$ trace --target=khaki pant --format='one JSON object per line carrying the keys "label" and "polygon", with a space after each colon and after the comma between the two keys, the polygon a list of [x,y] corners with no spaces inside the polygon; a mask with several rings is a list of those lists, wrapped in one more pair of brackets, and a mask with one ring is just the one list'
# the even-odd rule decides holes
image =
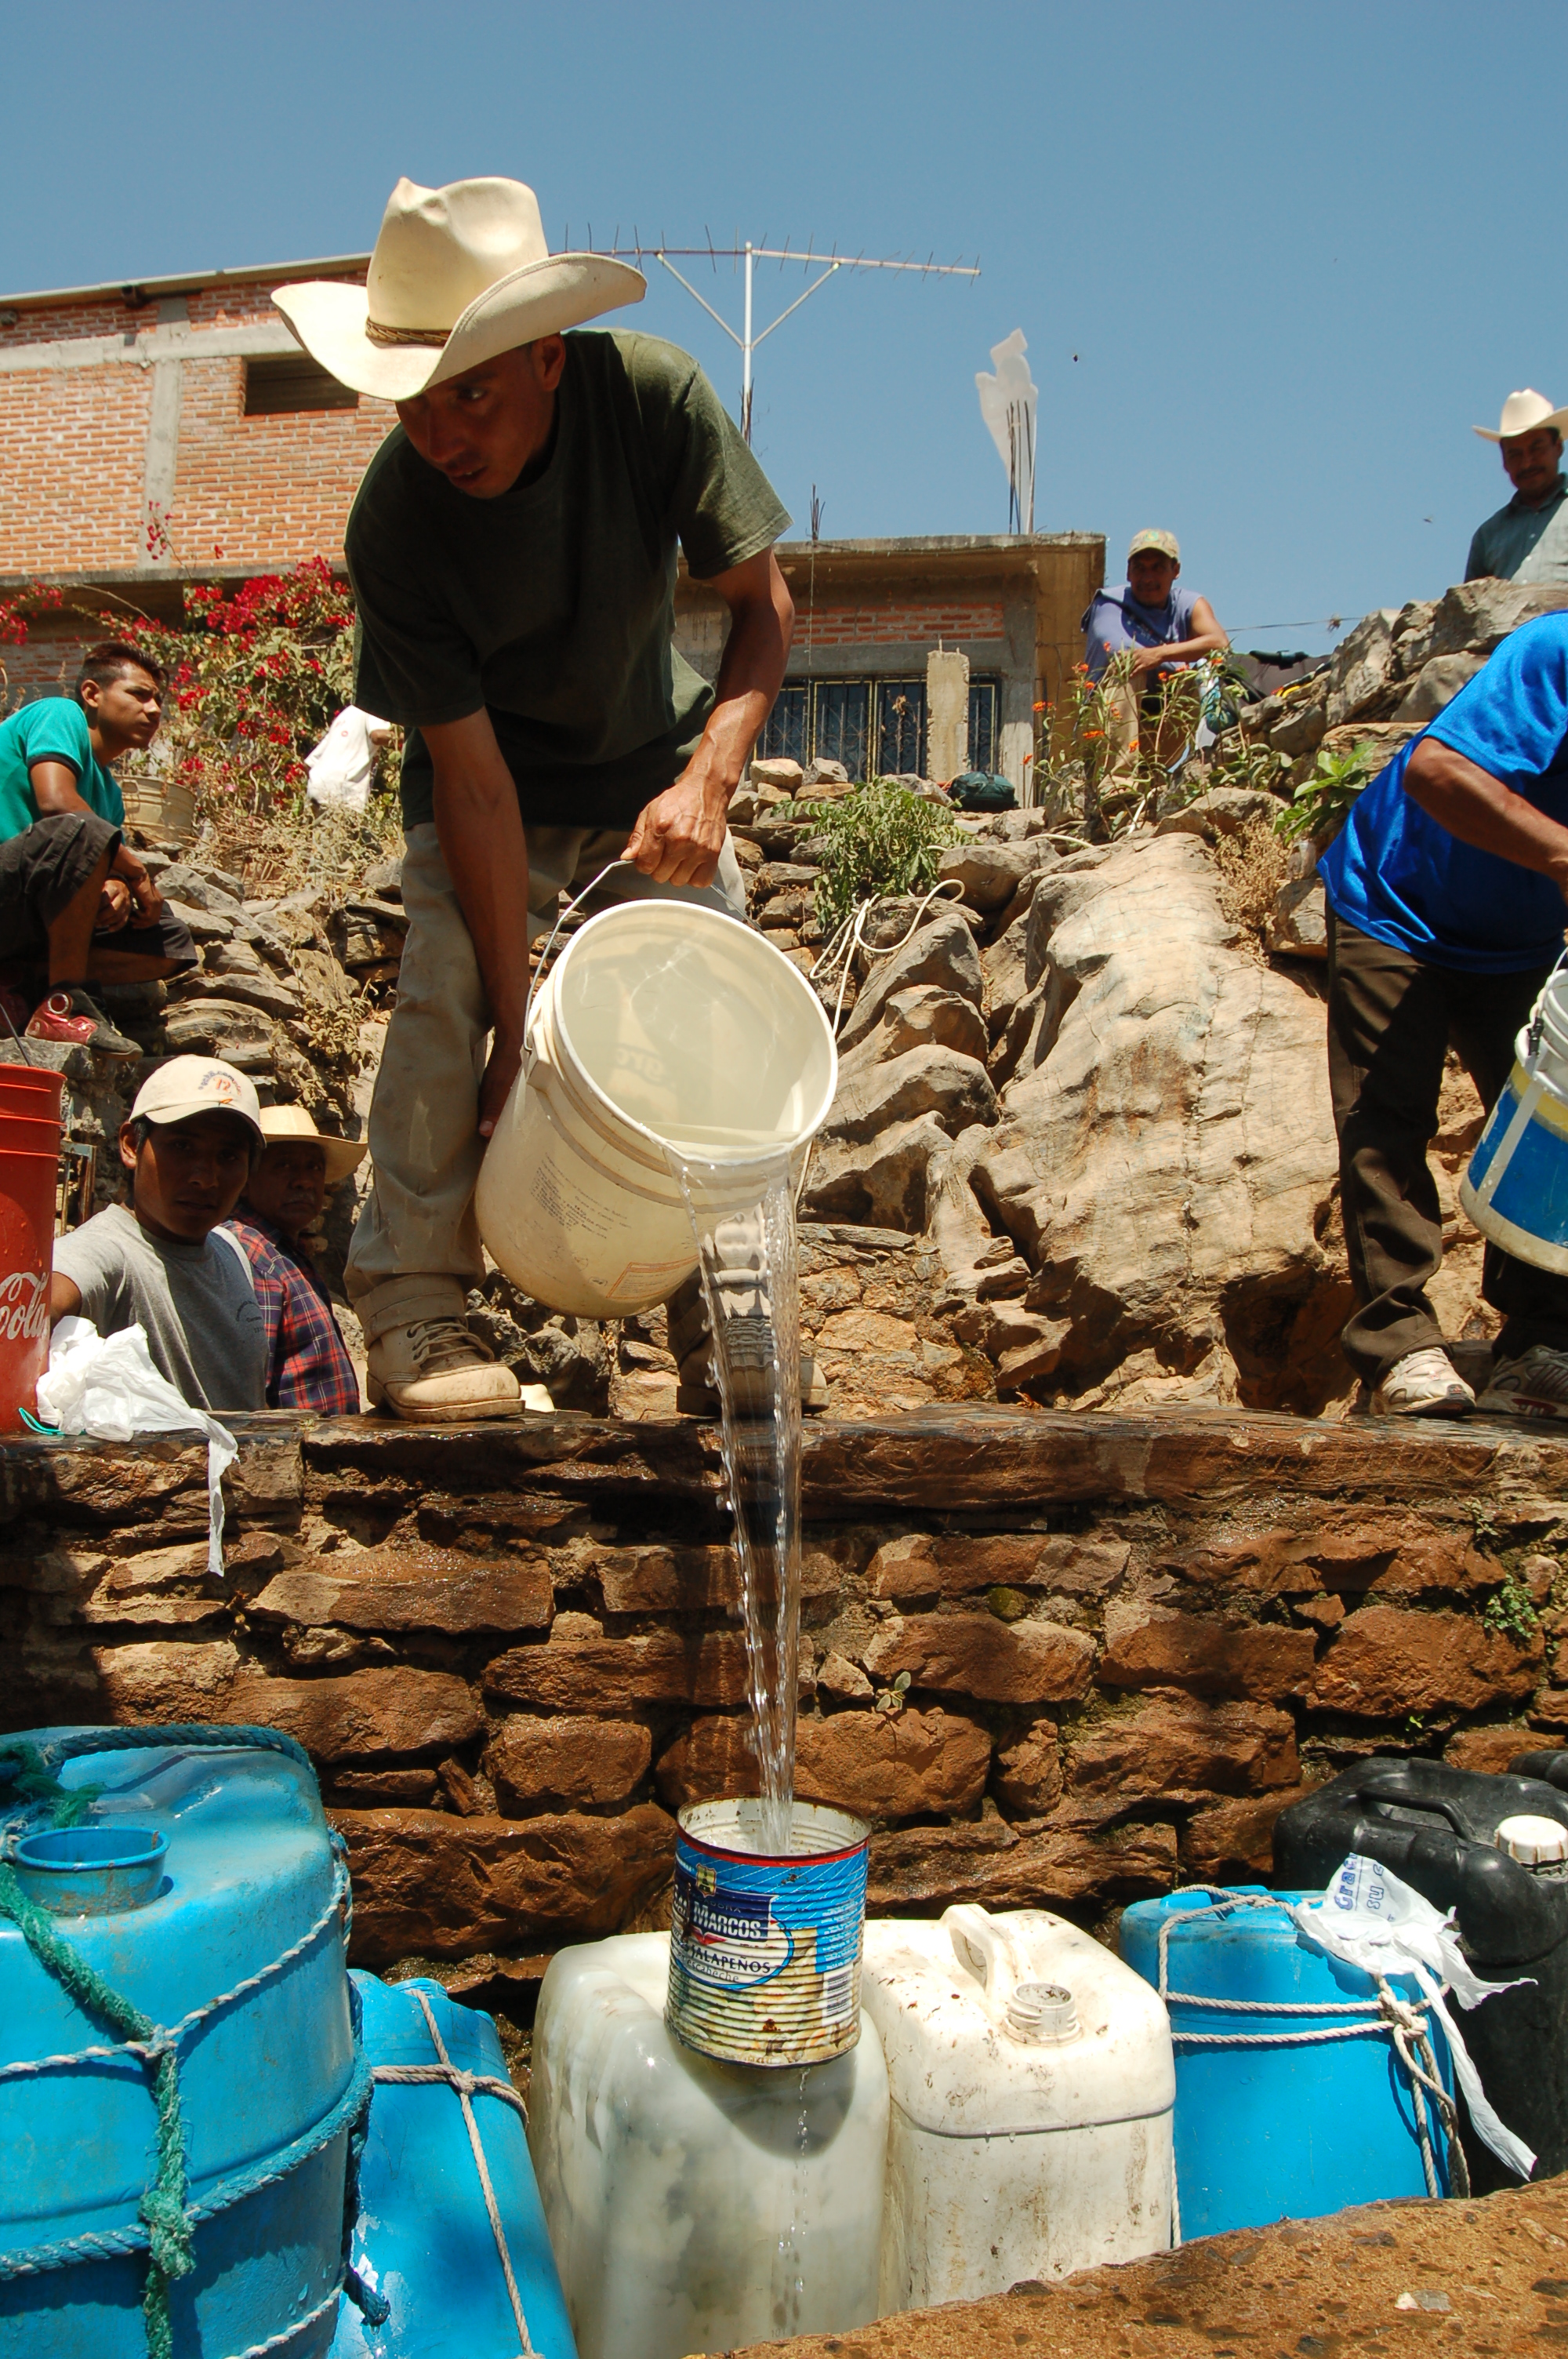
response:
{"label": "khaki pant", "polygon": [[[1526,1020],[1549,969],[1486,975],[1422,962],[1359,931],[1329,912],[1328,1060],[1332,1103],[1339,1142],[1342,1203],[1350,1269],[1359,1305],[1341,1334],[1351,1366],[1371,1385],[1411,1351],[1443,1345],[1443,1333],[1424,1288],[1442,1265],[1442,1212],[1425,1153],[1436,1128],[1445,1053],[1453,1045],[1489,1114],[1512,1067],[1516,1035]],[[1497,1354],[1510,1358],[1539,1343],[1568,1349],[1568,1278],[1520,1262],[1488,1240],[1484,1257],[1482,1296],[1505,1320]]]}
{"label": "khaki pant", "polygon": [[[442,855],[433,822],[409,830],[402,874],[403,898],[410,924],[368,1127],[373,1181],[355,1228],[346,1272],[348,1298],[356,1305],[393,1277],[447,1277],[463,1291],[480,1282],[484,1266],[472,1201],[485,1144],[477,1131],[479,1094],[492,1021],[473,946]],[[562,888],[579,892],[623,851],[629,832],[527,827],[530,940],[548,933]],[[745,917],[745,886],[728,836],[713,886],[697,889],[655,883],[631,867],[616,869],[589,906],[648,897],[692,902]]]}

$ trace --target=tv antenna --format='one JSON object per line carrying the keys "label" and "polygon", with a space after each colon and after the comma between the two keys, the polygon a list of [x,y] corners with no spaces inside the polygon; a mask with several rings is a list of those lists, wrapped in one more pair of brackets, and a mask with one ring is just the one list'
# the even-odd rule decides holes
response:
{"label": "tv antenna", "polygon": [[[658,261],[740,349],[741,355],[741,429],[748,445],[752,440],[753,357],[756,348],[838,271],[883,270],[928,276],[979,277],[979,266],[896,258],[874,258],[817,251],[809,240],[807,249],[773,248],[749,241],[725,248],[716,247],[710,240],[701,247],[681,248],[643,245],[633,232],[634,244],[627,249],[615,245],[608,251],[617,258],[632,258],[640,263],[648,255]],[[814,267],[821,265],[820,275],[765,328],[754,332],[753,284],[755,264],[763,260]],[[708,258],[715,270],[720,258],[744,266],[743,326],[739,333],[679,269],[672,255],[684,260]]]}

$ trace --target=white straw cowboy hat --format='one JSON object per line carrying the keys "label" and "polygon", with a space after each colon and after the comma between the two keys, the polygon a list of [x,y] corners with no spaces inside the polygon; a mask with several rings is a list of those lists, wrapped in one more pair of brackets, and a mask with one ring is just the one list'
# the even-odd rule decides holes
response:
{"label": "white straw cowboy hat", "polygon": [[337,378],[360,393],[392,401],[406,400],[508,350],[643,299],[647,282],[639,271],[601,254],[549,254],[535,192],[522,182],[496,177],[461,180],[433,190],[401,179],[388,201],[363,288],[339,281],[303,282],[277,288],[271,298],[305,349]]}
{"label": "white straw cowboy hat", "polygon": [[1561,433],[1568,422],[1568,409],[1554,408],[1547,398],[1532,389],[1528,388],[1511,392],[1503,407],[1498,429],[1476,426],[1472,430],[1477,435],[1495,443],[1544,428],[1554,429]]}
{"label": "white straw cowboy hat", "polygon": [[367,1151],[367,1141],[352,1141],[318,1131],[308,1111],[297,1104],[281,1104],[259,1110],[259,1126],[266,1147],[302,1143],[321,1147],[325,1154],[325,1177],[329,1185],[339,1182],[355,1169]]}

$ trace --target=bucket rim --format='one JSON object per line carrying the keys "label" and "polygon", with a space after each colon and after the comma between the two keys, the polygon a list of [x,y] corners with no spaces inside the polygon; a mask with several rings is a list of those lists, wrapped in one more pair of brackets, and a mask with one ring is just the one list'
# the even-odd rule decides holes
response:
{"label": "bucket rim", "polygon": [[741,1804],[759,1798],[747,1796],[712,1799],[686,1805],[676,1813],[677,1840],[716,1859],[784,1869],[825,1865],[852,1858],[868,1848],[871,1824],[832,1806],[796,1801],[792,1804],[792,1827],[795,1813],[807,1812],[816,1819],[836,1821],[844,1837],[831,1848],[817,1852],[777,1854],[741,1850],[697,1831],[691,1822],[698,1814],[733,1810],[738,1832]]}
{"label": "bucket rim", "polygon": [[[764,1148],[752,1146],[728,1151],[710,1149],[687,1160],[721,1169],[744,1169],[790,1155],[816,1136],[830,1111],[838,1085],[838,1046],[825,1010],[802,973],[741,919],[699,904],[633,899],[597,913],[573,934],[548,977],[549,1020],[572,1053],[572,1083],[583,1087],[613,1121],[649,1145],[657,1166],[665,1167],[667,1148],[676,1142],[624,1112],[593,1077],[576,1050],[561,1004],[561,980],[579,945],[606,925],[665,911],[677,913],[684,929],[694,922],[699,930],[722,927],[740,933],[748,945],[743,956],[774,962],[790,979],[788,985],[822,1025],[828,1047],[827,1076],[821,1102],[803,1128]],[[540,1020],[546,995],[542,989],[537,995],[529,1033]]]}

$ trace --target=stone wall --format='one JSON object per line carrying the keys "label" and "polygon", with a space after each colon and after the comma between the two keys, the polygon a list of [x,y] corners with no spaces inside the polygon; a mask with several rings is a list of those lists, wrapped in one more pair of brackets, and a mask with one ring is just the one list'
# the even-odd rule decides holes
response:
{"label": "stone wall", "polygon": [[[1303,1787],[1373,1750],[1421,1751],[1489,1768],[1568,1728],[1568,1657],[1554,1658],[1568,1589],[1568,1440],[1481,1422],[1453,1430],[1172,1409],[1157,1416],[1034,1414],[985,1407],[807,1427],[799,1791],[872,1818],[871,1908],[927,1915],[957,1899],[1055,1906],[1095,1926],[1128,1899],[1189,1880],[1266,1873],[1273,1817]],[[205,1574],[204,1451],[176,1436],[122,1445],[11,1440],[0,1446],[0,1714],[7,1730],[67,1721],[255,1721],[287,1728],[310,1747],[353,1865],[356,1955],[373,1965],[425,1955],[482,1983],[530,1981],[557,1944],[662,1920],[679,1804],[748,1786],[744,1659],[715,1430],[701,1424],[557,1419],[444,1431],[274,1417],[240,1419],[224,1584]]]}

